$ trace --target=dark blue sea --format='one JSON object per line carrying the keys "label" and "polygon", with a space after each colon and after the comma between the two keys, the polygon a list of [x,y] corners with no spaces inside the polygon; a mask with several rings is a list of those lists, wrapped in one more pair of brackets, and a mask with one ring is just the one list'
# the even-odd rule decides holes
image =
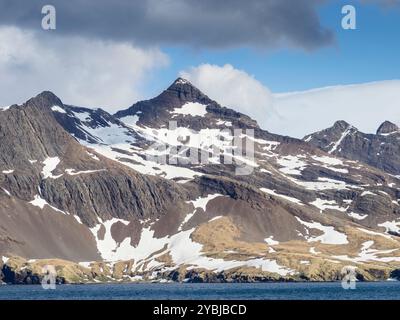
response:
{"label": "dark blue sea", "polygon": [[26,300],[37,299],[46,300],[57,299],[61,300],[114,299],[131,299],[168,300],[181,299],[185,300],[196,299],[225,299],[253,299],[276,300],[284,299],[317,300],[347,300],[351,299],[362,300],[372,299],[387,300],[400,300],[400,282],[389,281],[369,283],[358,282],[355,289],[343,289],[340,282],[318,283],[269,283],[243,284],[180,284],[170,283],[162,284],[158,283],[106,284],[66,285],[58,285],[55,290],[44,289],[39,285],[0,285],[0,300],[11,299],[21,299]]}

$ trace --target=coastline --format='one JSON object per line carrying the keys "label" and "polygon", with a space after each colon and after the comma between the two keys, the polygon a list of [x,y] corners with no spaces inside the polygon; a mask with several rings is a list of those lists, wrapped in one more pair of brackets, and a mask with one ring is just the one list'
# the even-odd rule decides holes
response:
{"label": "coastline", "polygon": [[[30,285],[41,284],[44,278],[51,279],[44,272],[44,267],[53,266],[55,271],[52,280],[56,285],[67,284],[121,284],[136,283],[149,284],[156,283],[161,284],[165,283],[180,284],[190,283],[221,284],[233,283],[237,284],[268,283],[320,283],[341,282],[345,277],[342,266],[334,264],[330,265],[326,264],[323,268],[319,268],[316,273],[304,272],[282,276],[276,273],[265,272],[257,268],[235,268],[218,272],[211,270],[191,268],[191,266],[164,267],[140,272],[133,272],[126,261],[121,261],[106,265],[106,262],[93,262],[85,266],[78,263],[56,259],[28,260],[15,256],[0,266],[0,284],[15,285]],[[354,271],[353,281],[364,282],[398,281],[400,274],[399,269],[395,268],[379,269],[365,269],[346,266]]]}

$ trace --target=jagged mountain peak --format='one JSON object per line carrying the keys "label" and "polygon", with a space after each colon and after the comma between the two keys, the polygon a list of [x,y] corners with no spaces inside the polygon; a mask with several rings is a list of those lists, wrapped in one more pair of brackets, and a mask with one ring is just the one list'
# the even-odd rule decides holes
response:
{"label": "jagged mountain peak", "polygon": [[308,142],[309,142],[314,139],[320,140],[320,136],[321,136],[325,138],[325,139],[332,140],[341,136],[346,132],[347,133],[353,133],[358,131],[359,130],[347,122],[343,120],[338,120],[330,127],[314,133],[307,135],[302,139]]}
{"label": "jagged mountain peak", "polygon": [[179,77],[160,95],[168,95],[177,96],[181,100],[185,102],[200,102],[204,103],[205,102],[209,103],[212,101],[203,92],[186,79]]}
{"label": "jagged mountain peak", "polygon": [[382,123],[377,130],[377,134],[380,135],[386,135],[394,133],[400,132],[400,131],[399,127],[395,124],[389,121],[386,121]]}
{"label": "jagged mountain peak", "polygon": [[171,85],[170,87],[179,86],[188,85],[193,86],[190,81],[181,77],[178,77]]}
{"label": "jagged mountain peak", "polygon": [[400,159],[400,152],[398,146],[398,137],[400,133],[399,127],[395,124],[389,121],[383,122],[378,129],[376,134],[368,134],[360,131],[351,125],[344,121],[337,121],[332,127],[309,135],[304,138],[305,141],[331,154],[349,159],[350,160],[360,161],[394,175],[400,175],[400,169],[399,163]]}
{"label": "jagged mountain peak", "polygon": [[26,104],[34,104],[41,107],[45,107],[50,108],[54,106],[62,106],[63,104],[60,98],[50,91],[44,91],[32,98],[27,101]]}
{"label": "jagged mountain peak", "polygon": [[196,91],[204,95],[199,89],[188,80],[180,77],[179,77],[164,91],[177,91],[181,92],[188,91]]}
{"label": "jagged mountain peak", "polygon": [[38,98],[55,99],[59,99],[52,91],[46,90],[40,93],[35,97],[33,98]]}
{"label": "jagged mountain peak", "polygon": [[160,94],[154,98],[147,100],[137,102],[127,109],[116,112],[114,116],[128,125],[137,124],[155,128],[159,128],[168,125],[169,121],[173,120],[177,122],[179,126],[187,127],[192,129],[199,130],[202,128],[220,127],[227,124],[231,125],[235,123],[240,127],[247,127],[258,128],[257,122],[249,117],[234,110],[222,106],[217,102],[208,97],[208,96],[186,79],[179,77],[165,90]]}
{"label": "jagged mountain peak", "polygon": [[350,127],[352,127],[349,123],[343,120],[338,120],[340,121],[336,121],[333,126],[334,129],[338,129],[345,130],[349,128]]}
{"label": "jagged mountain peak", "polygon": [[197,103],[205,106],[214,105],[219,105],[214,101],[212,100],[205,94],[187,80],[182,78],[177,78],[169,87],[156,97],[151,99],[137,102],[127,109],[119,111],[114,115],[118,118],[123,118],[129,116],[134,116],[140,113],[140,120],[147,123],[165,119],[169,119],[170,113],[177,108],[179,108],[188,103]]}

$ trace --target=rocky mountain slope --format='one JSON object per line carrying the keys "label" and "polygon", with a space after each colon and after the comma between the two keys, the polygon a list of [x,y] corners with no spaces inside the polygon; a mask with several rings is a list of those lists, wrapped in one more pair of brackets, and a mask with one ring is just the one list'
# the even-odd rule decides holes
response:
{"label": "rocky mountain slope", "polygon": [[[219,105],[184,79],[179,78],[156,98],[138,103],[113,115],[99,109],[95,110],[63,104],[53,93],[45,92],[21,105],[0,111],[0,254],[4,281],[14,283],[28,283],[40,281],[42,265],[51,264],[56,266],[59,282],[133,281],[238,281],[295,280],[339,280],[344,266],[356,267],[358,278],[368,280],[383,279],[396,276],[400,261],[399,215],[400,211],[400,179],[385,166],[376,165],[363,159],[364,146],[359,149],[359,158],[355,159],[342,152],[353,144],[342,145],[349,133],[341,139],[347,125],[339,121],[333,129],[307,137],[303,140],[280,136],[260,129],[256,122],[247,116]],[[387,143],[394,132],[385,124],[378,135]],[[377,156],[382,162],[396,161],[395,151],[391,160]]]}
{"label": "rocky mountain slope", "polygon": [[393,175],[400,176],[400,130],[398,126],[393,123],[386,121],[380,125],[375,134],[366,134],[349,124],[343,121],[338,121],[332,127],[322,131],[311,134],[305,137],[304,140],[331,154],[348,159],[362,162],[375,167]]}

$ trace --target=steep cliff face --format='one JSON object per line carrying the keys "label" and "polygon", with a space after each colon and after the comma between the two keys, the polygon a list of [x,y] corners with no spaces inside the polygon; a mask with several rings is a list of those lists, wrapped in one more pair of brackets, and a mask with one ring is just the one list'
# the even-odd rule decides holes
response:
{"label": "steep cliff face", "polygon": [[[137,103],[112,115],[103,110],[66,105],[52,93],[45,92],[19,106],[15,105],[0,113],[0,253],[3,261],[3,272],[22,274],[18,279],[31,279],[26,270],[35,273],[46,258],[59,266],[61,281],[90,281],[110,279],[142,280],[161,279],[204,281],[234,281],[283,279],[304,280],[337,280],[342,267],[350,264],[359,268],[360,279],[386,278],[400,264],[400,221],[400,180],[393,173],[397,168],[396,151],[390,152],[383,147],[387,143],[392,150],[398,147],[396,127],[389,123],[383,124],[376,135],[363,135],[345,122],[337,122],[334,127],[307,137],[303,140],[280,136],[260,129],[255,121],[210,99],[186,80],[179,78],[157,98]],[[384,156],[373,163],[369,155],[379,145]]]}
{"label": "steep cliff face", "polygon": [[343,121],[338,121],[330,128],[306,136],[304,140],[331,154],[348,159],[353,160],[360,161],[394,175],[400,175],[400,130],[396,125],[388,121],[383,122],[375,134],[365,134],[349,124]]}
{"label": "steep cliff face", "polygon": [[[172,182],[154,177],[144,176],[117,163],[107,159],[81,145],[59,124],[54,115],[59,114],[63,104],[57,97],[50,93],[45,92],[19,106],[13,106],[9,110],[0,112],[0,171],[1,199],[0,210],[3,216],[1,227],[4,239],[2,247],[18,248],[17,253],[27,257],[52,257],[69,259],[79,257],[84,261],[99,256],[93,236],[88,227],[93,227],[100,222],[114,218],[127,220],[133,223],[146,219],[156,219],[167,213],[172,208],[178,208],[188,196],[187,192],[181,187]],[[82,235],[77,237],[77,228],[82,231],[81,223],[86,226]],[[57,235],[65,235],[68,239],[58,240],[53,237]],[[75,255],[74,251],[83,253]],[[88,253],[86,259],[84,252]]]}

